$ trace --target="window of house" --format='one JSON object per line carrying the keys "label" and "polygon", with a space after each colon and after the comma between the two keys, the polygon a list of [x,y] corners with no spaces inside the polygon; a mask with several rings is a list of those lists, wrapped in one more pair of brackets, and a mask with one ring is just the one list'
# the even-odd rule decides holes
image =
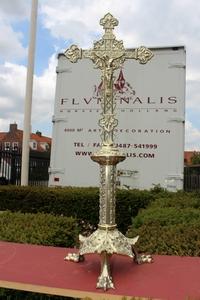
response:
{"label": "window of house", "polygon": [[32,148],[35,149],[37,149],[37,143],[35,142],[32,143]]}
{"label": "window of house", "polygon": [[10,148],[10,142],[5,142],[4,144],[5,150],[9,150]]}
{"label": "window of house", "polygon": [[49,148],[49,144],[46,144],[45,146],[45,150],[48,151],[50,147]]}
{"label": "window of house", "polygon": [[13,150],[17,150],[19,145],[18,142],[13,142],[12,144],[12,148]]}
{"label": "window of house", "polygon": [[37,150],[37,142],[35,140],[31,140],[29,143],[30,148],[33,150]]}

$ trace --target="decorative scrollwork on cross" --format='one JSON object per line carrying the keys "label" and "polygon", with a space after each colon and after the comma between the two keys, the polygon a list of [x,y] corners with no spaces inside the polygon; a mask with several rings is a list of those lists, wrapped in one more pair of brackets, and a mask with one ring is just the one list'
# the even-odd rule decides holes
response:
{"label": "decorative scrollwork on cross", "polygon": [[118,121],[114,116],[113,114],[103,114],[103,116],[99,121],[99,126],[105,131],[108,133],[111,133],[109,132],[113,131],[113,129],[117,127],[118,123]]}
{"label": "decorative scrollwork on cross", "polygon": [[69,49],[66,50],[64,54],[65,54],[65,55],[72,63],[76,63],[78,59],[80,59],[82,55],[81,53],[81,49],[77,48],[79,47],[75,45],[71,45]]}
{"label": "decorative scrollwork on cross", "polygon": [[109,29],[114,29],[115,26],[118,26],[118,22],[119,23],[117,19],[113,17],[109,12],[108,14],[107,14],[101,19],[100,20],[100,24],[103,28],[105,31]]}
{"label": "decorative scrollwork on cross", "polygon": [[136,52],[136,56],[137,58],[135,59],[140,60],[138,61],[142,64],[146,64],[153,56],[153,53],[147,48],[143,46],[142,46],[135,50]]}
{"label": "decorative scrollwork on cross", "polygon": [[123,64],[126,59],[133,59],[138,60],[140,64],[145,64],[153,57],[153,53],[147,48],[143,46],[135,50],[125,49],[122,41],[118,41],[115,36],[113,32],[114,27],[118,25],[118,20],[108,13],[100,20],[100,24],[104,28],[105,32],[102,38],[94,43],[93,49],[85,50],[79,49],[76,45],[72,45],[65,53],[66,57],[73,63],[77,62],[79,58],[80,59],[84,58],[88,58],[92,60],[96,68],[102,70],[103,87],[103,91],[102,95],[103,99],[102,103],[103,117],[98,124],[103,124],[104,121],[104,126],[100,125],[107,133],[110,127],[110,134],[102,134],[102,144],[113,144],[113,140],[114,135],[112,131],[114,130],[115,126],[113,126],[113,118],[108,117],[108,115],[112,115],[114,111],[116,105],[114,101],[113,93],[113,76],[114,70],[121,68]]}

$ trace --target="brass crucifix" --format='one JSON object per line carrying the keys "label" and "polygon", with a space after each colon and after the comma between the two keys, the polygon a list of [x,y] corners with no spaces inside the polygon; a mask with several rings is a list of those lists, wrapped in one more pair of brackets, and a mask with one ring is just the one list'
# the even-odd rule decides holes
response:
{"label": "brass crucifix", "polygon": [[138,237],[132,239],[125,237],[122,233],[118,231],[115,219],[116,193],[116,167],[118,163],[124,160],[126,156],[117,149],[114,144],[114,129],[118,126],[118,121],[115,114],[116,103],[114,97],[113,87],[114,75],[114,71],[121,68],[126,59],[133,59],[138,60],[140,64],[145,64],[153,57],[153,53],[145,47],[140,47],[134,50],[125,49],[123,45],[123,41],[117,41],[113,32],[114,27],[118,25],[118,21],[109,12],[100,21],[100,25],[102,25],[105,31],[103,38],[94,43],[93,49],[87,50],[79,49],[75,44],[66,50],[64,54],[72,63],[76,63],[80,59],[86,58],[92,60],[96,68],[102,70],[102,77],[103,87],[101,93],[101,99],[102,113],[99,121],[99,125],[102,129],[101,137],[102,141],[101,147],[99,151],[91,156],[91,159],[100,165],[100,204],[98,229],[88,237],[79,236],[80,244],[79,254],[68,254],[65,260],[83,261],[85,254],[92,253],[96,253],[100,254],[102,258],[101,265],[101,273],[97,282],[97,288],[102,288],[105,290],[109,288],[114,288],[109,262],[109,257],[114,253],[128,256],[135,259],[136,263],[151,262],[151,256],[139,256],[136,251],[134,245],[137,241]]}

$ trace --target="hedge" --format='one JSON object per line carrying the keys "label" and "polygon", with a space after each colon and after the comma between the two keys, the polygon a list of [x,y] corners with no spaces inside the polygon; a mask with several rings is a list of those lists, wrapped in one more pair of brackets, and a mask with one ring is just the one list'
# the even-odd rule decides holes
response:
{"label": "hedge", "polygon": [[139,252],[142,253],[154,254],[167,255],[194,256],[200,256],[200,220],[196,220],[188,224],[183,223],[181,224],[166,226],[160,226],[159,222],[147,226],[146,224],[137,229],[131,228],[128,232],[128,237],[140,236],[136,246]]}
{"label": "hedge", "polygon": [[77,222],[74,218],[70,217],[55,216],[48,214],[41,213],[35,214],[30,214],[28,213],[24,214],[18,212],[14,213],[7,211],[0,214],[0,240],[23,243],[38,244],[51,246],[55,246],[72,247],[77,243],[77,239],[80,229],[77,224]]}
{"label": "hedge", "polygon": [[190,224],[189,223],[199,219],[200,221],[200,209],[188,208],[182,209],[178,209],[175,207],[159,208],[161,207],[155,208],[151,208],[151,207],[147,209],[142,211],[133,219],[132,226],[137,229],[138,228],[144,225],[149,226],[153,224],[158,224],[158,222],[160,226],[169,226],[184,223]]}
{"label": "hedge", "polygon": [[[25,213],[39,213],[37,212],[49,213],[56,215],[72,216],[80,220],[86,221],[93,226],[97,225],[99,221],[99,188],[58,188],[34,187],[2,186],[0,189],[0,211],[9,210],[15,212],[17,211]],[[137,215],[139,209],[144,208],[157,197],[156,196],[155,192],[132,190],[117,190],[116,209],[116,219],[119,230],[125,233],[128,227],[131,223],[131,218]]]}
{"label": "hedge", "polygon": [[188,208],[188,207],[195,208],[200,208],[200,193],[198,192],[189,192],[177,191],[179,192],[168,194],[170,195],[164,195],[163,193],[162,197],[158,196],[156,200],[149,205],[152,207],[161,207],[159,208],[176,207],[177,209]]}
{"label": "hedge", "polygon": [[[140,237],[137,246],[139,252],[142,252],[152,254],[198,256],[200,255],[200,209],[198,208],[189,207],[189,205],[193,206],[194,202],[189,203],[190,199],[184,199],[183,208],[180,208],[181,204],[181,200],[176,202],[174,197],[168,198],[163,198],[164,202],[162,203],[161,199],[157,200],[147,209],[142,211],[133,219],[132,224],[127,232],[127,236],[132,237],[139,235]],[[161,203],[161,207],[157,206]]]}

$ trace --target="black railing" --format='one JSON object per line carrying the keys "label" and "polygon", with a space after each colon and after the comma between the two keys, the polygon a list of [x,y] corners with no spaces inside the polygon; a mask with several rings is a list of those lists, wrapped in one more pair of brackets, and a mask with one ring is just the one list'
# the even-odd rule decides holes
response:
{"label": "black railing", "polygon": [[184,169],[184,190],[187,191],[200,191],[200,165],[193,165],[191,166],[186,166]]}
{"label": "black railing", "polygon": [[[21,177],[21,159],[22,155],[20,150],[4,150],[0,149],[0,184],[3,185],[7,184],[20,185]],[[29,185],[48,185],[48,181],[49,177],[48,170],[50,162],[50,152],[42,152],[30,151],[29,166]]]}
{"label": "black railing", "polygon": [[[0,185],[12,184],[15,185],[20,185],[21,179],[21,150],[6,150],[0,149]],[[29,166],[29,185],[38,186],[48,186],[49,175],[48,171],[50,163],[50,152],[42,152],[30,151]],[[200,165],[195,165],[193,166],[186,166],[184,169],[184,191],[200,191]]]}

